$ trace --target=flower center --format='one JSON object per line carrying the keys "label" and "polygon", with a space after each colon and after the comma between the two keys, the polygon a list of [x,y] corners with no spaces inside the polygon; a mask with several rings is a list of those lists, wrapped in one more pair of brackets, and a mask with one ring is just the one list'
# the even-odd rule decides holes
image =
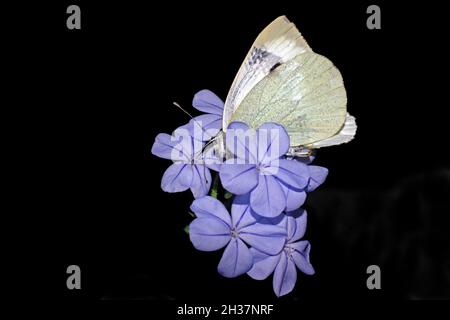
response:
{"label": "flower center", "polygon": [[284,251],[288,257],[292,257],[293,254],[295,250],[294,248],[288,245],[287,244],[284,248]]}
{"label": "flower center", "polygon": [[265,166],[261,164],[257,164],[256,167],[256,168],[259,172],[260,174],[264,174],[266,169],[266,167]]}
{"label": "flower center", "polygon": [[236,238],[240,237],[239,236],[239,234],[238,229],[237,231],[234,227],[232,230],[231,228],[231,237]]}
{"label": "flower center", "polygon": [[190,164],[193,165],[204,165],[205,162],[201,155],[199,156],[193,156],[190,160]]}

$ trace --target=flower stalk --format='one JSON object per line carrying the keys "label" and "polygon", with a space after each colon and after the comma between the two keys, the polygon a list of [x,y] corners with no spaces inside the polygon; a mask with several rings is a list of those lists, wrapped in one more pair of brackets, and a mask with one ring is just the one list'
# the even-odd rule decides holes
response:
{"label": "flower stalk", "polygon": [[213,183],[210,194],[210,196],[216,199],[218,198],[218,190],[219,178],[219,174],[216,174],[214,178]]}

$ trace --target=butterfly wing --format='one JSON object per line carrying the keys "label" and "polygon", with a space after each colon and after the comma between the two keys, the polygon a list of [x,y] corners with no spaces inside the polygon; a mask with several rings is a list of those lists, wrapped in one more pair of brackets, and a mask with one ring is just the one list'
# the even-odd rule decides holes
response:
{"label": "butterfly wing", "polygon": [[223,129],[225,131],[233,114],[244,98],[257,83],[270,73],[275,66],[288,61],[301,53],[312,51],[295,26],[284,16],[280,16],[270,24],[259,34],[248,53],[235,78],[230,89],[225,102],[223,117]]}
{"label": "butterfly wing", "polygon": [[256,128],[266,122],[277,122],[285,127],[291,139],[291,146],[307,146],[332,137],[339,133],[344,126],[346,119],[346,93],[341,74],[331,61],[324,57],[312,52],[304,52],[276,68],[256,84],[242,101],[231,117],[231,121],[241,121],[246,123],[251,127]]}
{"label": "butterfly wing", "polygon": [[335,135],[329,138],[313,143],[310,147],[315,148],[320,148],[325,147],[342,144],[351,141],[354,137],[356,133],[357,127],[355,118],[348,113],[347,112],[346,119],[344,125],[340,131]]}

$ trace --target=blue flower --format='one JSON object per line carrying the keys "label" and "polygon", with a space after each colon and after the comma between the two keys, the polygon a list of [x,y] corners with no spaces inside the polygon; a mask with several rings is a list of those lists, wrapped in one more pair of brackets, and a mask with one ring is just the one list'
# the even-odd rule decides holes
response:
{"label": "blue flower", "polygon": [[235,277],[247,272],[252,268],[253,262],[253,256],[247,246],[250,246],[267,255],[274,255],[279,253],[282,249],[285,243],[286,235],[286,229],[281,226],[276,225],[259,223],[257,218],[252,214],[249,204],[248,196],[238,196],[234,199],[231,210],[231,216],[221,202],[216,199],[206,195],[205,197],[195,200],[191,206],[191,210],[196,214],[197,218],[193,220],[189,227],[189,231],[190,239],[196,249],[203,251],[214,251],[226,247],[218,266],[218,272],[225,277]]}
{"label": "blue flower", "polygon": [[249,129],[246,124],[238,122],[232,122],[228,128],[226,134],[226,149],[233,154],[234,158],[226,160],[220,168],[220,176],[223,187],[230,192],[239,195],[250,193],[250,203],[252,210],[261,216],[270,218],[278,216],[285,210],[290,211],[297,209],[303,204],[306,196],[305,191],[310,179],[310,173],[306,164],[299,161],[288,160],[284,157],[289,148],[290,139],[285,129],[280,125],[273,123],[265,123],[256,130]]}
{"label": "blue flower", "polygon": [[297,278],[297,274],[296,267],[304,273],[308,275],[316,273],[310,262],[309,256],[311,247],[309,241],[304,240],[298,241],[303,237],[306,230],[307,220],[307,211],[299,210],[296,212],[286,214],[278,225],[283,226],[287,232],[286,242],[283,249],[279,254],[273,255],[269,255],[265,252],[263,252],[254,247],[250,249],[254,262],[252,268],[248,271],[248,275],[254,279],[259,280],[266,279],[270,274],[274,273],[273,280],[273,288],[275,293],[278,297],[286,294],[292,291],[295,285]]}
{"label": "blue flower", "polygon": [[157,135],[151,151],[155,155],[162,158],[171,160],[174,162],[164,173],[161,183],[161,188],[166,192],[180,192],[189,189],[191,190],[195,198],[203,197],[208,193],[211,186],[211,175],[210,171],[205,165],[204,157],[202,153],[203,143],[191,137],[188,131],[179,128],[171,135],[163,133]]}

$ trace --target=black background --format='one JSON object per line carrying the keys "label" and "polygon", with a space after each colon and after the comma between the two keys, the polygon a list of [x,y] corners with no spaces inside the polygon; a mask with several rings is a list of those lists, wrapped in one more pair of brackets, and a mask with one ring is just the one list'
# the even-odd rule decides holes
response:
{"label": "black background", "polygon": [[[101,2],[74,1],[20,7],[21,19],[9,25],[22,36],[13,37],[13,46],[19,50],[12,65],[18,69],[10,82],[21,87],[14,100],[23,125],[33,129],[24,133],[28,155],[23,161],[33,174],[28,185],[37,209],[33,221],[39,224],[38,238],[46,240],[39,249],[42,263],[49,273],[46,283],[50,293],[67,301],[140,299],[176,303],[292,303],[301,306],[304,301],[356,299],[450,299],[450,263],[448,225],[450,185],[450,158],[448,152],[448,126],[445,114],[448,103],[443,99],[448,81],[437,76],[444,73],[444,46],[442,8],[435,4],[387,3],[375,1],[381,8],[382,30],[368,30],[366,8],[373,2],[345,3],[302,1],[264,3],[192,3],[181,5],[175,3]],[[315,163],[329,168],[330,173],[325,184],[309,196],[306,205],[309,215],[306,237],[312,244],[311,260],[316,270],[314,277],[300,275],[294,292],[278,300],[273,293],[271,280],[255,281],[246,276],[230,279],[223,278],[215,271],[222,252],[207,253],[195,251],[183,229],[192,219],[187,212],[193,197],[190,193],[168,194],[160,190],[160,179],[169,162],[151,155],[150,150],[156,135],[161,132],[169,133],[190,119],[171,105],[174,100],[194,114],[199,113],[191,107],[191,99],[198,90],[208,88],[224,99],[235,74],[255,37],[271,21],[283,13],[295,23],[313,50],[331,59],[344,76],[348,97],[348,111],[357,118],[358,130],[355,140],[348,144],[319,151]],[[72,264],[80,265],[82,272],[82,291],[69,291],[66,287],[66,267]],[[82,30],[67,30],[65,10],[69,4],[81,5]],[[372,264],[380,265],[382,273],[382,289],[369,291],[366,286],[366,267]]]}

